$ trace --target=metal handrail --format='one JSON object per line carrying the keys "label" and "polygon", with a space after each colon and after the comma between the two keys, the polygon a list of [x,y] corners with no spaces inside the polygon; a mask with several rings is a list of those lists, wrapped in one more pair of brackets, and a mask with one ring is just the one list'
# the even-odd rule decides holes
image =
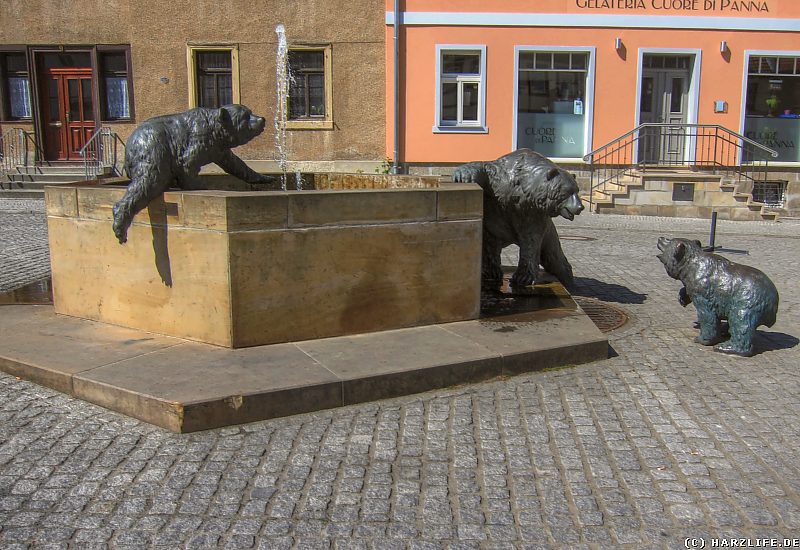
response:
{"label": "metal handrail", "polygon": [[23,150],[24,141],[23,134],[24,131],[20,128],[11,128],[0,134],[0,160],[2,164],[3,173],[11,172],[17,166],[24,162],[21,153]]}
{"label": "metal handrail", "polygon": [[84,166],[84,175],[86,180],[92,179],[92,177],[97,175],[101,166],[100,152],[101,142],[99,138],[103,131],[103,127],[99,127],[79,151],[79,154],[83,160]]}
{"label": "metal handrail", "polygon": [[79,151],[79,155],[83,158],[85,179],[94,179],[102,171],[103,167],[110,167],[114,175],[121,175],[121,170],[118,166],[118,145],[121,144],[124,150],[125,145],[119,136],[108,127],[100,127],[95,131],[91,137]]}
{"label": "metal handrail", "polygon": [[29,159],[28,142],[33,146],[34,156],[34,164],[37,162],[43,162],[50,166],[51,164],[49,160],[47,160],[45,153],[35,138],[36,134],[34,133],[23,130],[23,133],[25,141],[25,156],[23,165],[27,167],[29,164]]}
{"label": "metal handrail", "polygon": [[[122,176],[123,174],[125,153],[126,145],[124,140],[114,131],[112,141],[113,153],[112,157],[114,162],[111,165],[112,173],[116,176]],[[118,153],[120,145],[122,154]],[[121,158],[120,162],[117,161]]]}
{"label": "metal handrail", "polygon": [[593,156],[617,142],[619,142],[629,136],[636,134],[642,129],[646,127],[671,127],[700,128],[711,128],[724,131],[732,136],[769,154],[774,158],[778,157],[779,153],[753,140],[720,125],[698,124],[693,124],[647,123],[643,123],[608,143],[590,152],[582,157],[583,162],[590,162]]}
{"label": "metal handrail", "polygon": [[[599,189],[602,194],[609,194],[608,185],[615,185],[617,189],[622,188],[622,179],[627,175],[633,175],[635,168],[640,170],[649,165],[659,165],[697,167],[707,167],[726,172],[726,176],[739,180],[757,181],[758,174],[763,172],[764,180],[768,171],[769,157],[777,158],[777,152],[753,140],[722,126],[714,124],[696,124],[644,123],[585,155],[582,160],[589,163],[591,176],[589,196],[590,210],[592,209],[595,190]],[[678,145],[679,156],[661,162],[662,158],[659,154],[654,159],[646,158],[647,146],[664,147],[665,140]]]}

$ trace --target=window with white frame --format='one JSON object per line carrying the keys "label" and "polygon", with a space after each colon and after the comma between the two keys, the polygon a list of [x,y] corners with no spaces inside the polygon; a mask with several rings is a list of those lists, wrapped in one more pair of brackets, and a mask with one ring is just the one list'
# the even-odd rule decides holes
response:
{"label": "window with white frame", "polygon": [[441,131],[466,130],[485,130],[485,92],[486,50],[485,46],[440,46],[436,48],[438,53],[437,96],[437,129]]}
{"label": "window with white frame", "polygon": [[562,158],[578,158],[584,155],[586,126],[586,108],[590,55],[587,51],[550,50],[520,50],[518,54],[517,97],[517,147],[529,147],[547,156]]}
{"label": "window with white frame", "polygon": [[[800,151],[796,138],[800,129],[800,56],[795,52],[750,54],[747,59],[748,72],[746,86],[744,135],[778,152],[777,162],[800,163]],[[744,161],[751,160],[747,154]]]}

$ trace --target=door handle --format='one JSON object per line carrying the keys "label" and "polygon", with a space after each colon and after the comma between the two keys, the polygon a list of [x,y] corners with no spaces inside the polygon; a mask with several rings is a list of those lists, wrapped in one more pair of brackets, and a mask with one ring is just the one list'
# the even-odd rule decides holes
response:
{"label": "door handle", "polygon": [[57,121],[55,122],[51,122],[50,121],[49,126],[57,128],[61,128],[63,125],[61,121]]}

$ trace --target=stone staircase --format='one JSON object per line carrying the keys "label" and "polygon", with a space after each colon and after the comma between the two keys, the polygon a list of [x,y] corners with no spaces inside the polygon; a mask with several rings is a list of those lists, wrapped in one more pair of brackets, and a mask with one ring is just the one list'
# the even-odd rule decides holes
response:
{"label": "stone staircase", "polygon": [[[52,162],[47,165],[25,166],[18,166],[13,170],[0,175],[0,197],[36,198],[44,196],[44,186],[69,183],[83,180],[85,172],[84,164],[80,162]],[[110,168],[105,168],[98,177],[105,177],[110,175]]]}
{"label": "stone staircase", "polygon": [[[620,177],[616,183],[608,183],[602,188],[594,188],[591,199],[592,211],[599,213],[677,217],[710,218],[712,211],[717,212],[719,218],[744,221],[775,220],[781,215],[782,210],[768,207],[763,203],[755,201],[752,194],[752,182],[743,181],[737,182],[727,181],[723,175],[680,169],[649,169],[645,171],[634,170]],[[686,192],[685,196],[676,199],[676,185]],[[581,198],[588,206],[590,197],[586,192]]]}

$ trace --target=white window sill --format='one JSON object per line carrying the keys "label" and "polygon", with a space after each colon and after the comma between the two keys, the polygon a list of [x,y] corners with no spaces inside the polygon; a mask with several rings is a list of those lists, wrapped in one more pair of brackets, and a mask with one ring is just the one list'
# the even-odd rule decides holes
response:
{"label": "white window sill", "polygon": [[459,126],[434,125],[432,129],[433,133],[473,133],[484,134],[489,133],[488,127],[482,126],[465,126],[467,125]]}

